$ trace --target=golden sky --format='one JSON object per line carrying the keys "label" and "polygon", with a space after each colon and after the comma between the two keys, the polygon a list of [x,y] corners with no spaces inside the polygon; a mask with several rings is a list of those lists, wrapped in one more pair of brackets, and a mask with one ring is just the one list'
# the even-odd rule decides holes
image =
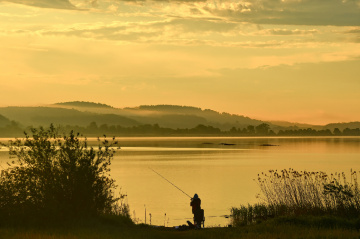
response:
{"label": "golden sky", "polygon": [[104,103],[117,107],[136,106],[146,104],[165,104],[186,105],[243,115],[258,119],[287,121],[320,124],[355,121],[360,121],[360,0],[250,0],[246,1],[220,0],[138,0],[0,0],[0,106],[35,105],[78,100]]}

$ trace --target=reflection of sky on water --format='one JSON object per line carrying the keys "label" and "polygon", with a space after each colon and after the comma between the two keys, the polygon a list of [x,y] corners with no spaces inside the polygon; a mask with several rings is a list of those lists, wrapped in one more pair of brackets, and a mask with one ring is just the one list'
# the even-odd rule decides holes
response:
{"label": "reflection of sky on water", "polygon": [[[287,138],[282,138],[120,138],[119,143],[122,149],[116,151],[111,167],[111,175],[121,187],[123,193],[127,194],[131,212],[135,211],[136,217],[144,222],[145,206],[148,214],[152,213],[152,223],[158,225],[164,225],[164,220],[169,221],[169,226],[181,225],[192,217],[189,198],[151,170],[150,168],[156,171],[190,195],[198,193],[202,201],[202,205],[205,210],[206,221],[204,225],[226,225],[230,220],[220,216],[229,214],[231,207],[259,201],[255,196],[259,191],[255,181],[258,173],[265,172],[271,169],[293,168],[299,170],[335,172],[355,170],[360,170],[360,137],[326,138],[321,137],[307,138]],[[5,162],[9,161],[8,152],[0,150],[0,165],[5,168]],[[260,146],[263,144],[270,144],[279,146]],[[224,145],[220,143],[235,144],[233,145]],[[149,223],[149,214],[146,219]]]}
{"label": "reflection of sky on water", "polygon": [[148,152],[157,151],[162,151],[181,152],[186,152],[190,151],[197,152],[216,151],[231,151],[248,150],[252,150],[250,149],[234,149],[214,148],[180,148],[160,147],[121,147],[121,150],[124,151],[137,151],[135,152],[144,151]]}

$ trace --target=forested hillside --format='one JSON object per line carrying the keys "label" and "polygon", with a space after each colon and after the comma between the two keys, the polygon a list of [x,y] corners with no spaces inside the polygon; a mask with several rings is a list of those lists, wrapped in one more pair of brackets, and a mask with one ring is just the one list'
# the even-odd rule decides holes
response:
{"label": "forested hillside", "polygon": [[86,134],[91,135],[104,134],[102,133],[121,135],[137,136],[146,135],[213,135],[218,136],[222,135],[235,136],[305,136],[360,135],[360,122],[340,123],[335,123],[322,126],[277,121],[267,122],[239,115],[222,112],[222,113],[209,109],[205,109],[189,106],[167,105],[144,105],[136,107],[116,108],[105,104],[88,102],[75,101],[73,102],[66,102],[40,107],[4,107],[0,108],[0,137],[16,135],[23,132],[23,130],[30,126],[48,126],[52,124],[68,129],[75,129]]}

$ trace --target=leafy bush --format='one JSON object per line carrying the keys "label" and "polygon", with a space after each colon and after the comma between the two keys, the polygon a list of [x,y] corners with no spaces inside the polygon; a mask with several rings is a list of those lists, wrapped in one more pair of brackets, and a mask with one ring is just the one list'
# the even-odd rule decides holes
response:
{"label": "leafy bush", "polygon": [[88,146],[86,138],[82,139],[72,131],[67,135],[60,136],[55,128],[51,125],[49,129],[39,128],[40,129],[31,128],[32,137],[25,133],[25,138],[11,141],[9,147],[10,156],[14,159],[7,169],[1,171],[0,180],[0,223],[15,223],[20,224],[32,222],[38,223],[42,222],[47,223],[63,221],[89,217],[96,217],[103,214],[115,214],[114,210],[123,215],[128,216],[127,206],[117,202],[125,196],[115,197],[113,192],[116,188],[114,180],[110,178],[109,169],[114,153],[114,147],[117,143],[114,138],[110,141],[98,139],[98,148]]}

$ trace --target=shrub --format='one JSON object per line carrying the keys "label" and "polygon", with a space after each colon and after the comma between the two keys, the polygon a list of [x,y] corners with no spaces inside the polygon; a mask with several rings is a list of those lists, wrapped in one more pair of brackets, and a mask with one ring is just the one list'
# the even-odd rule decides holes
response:
{"label": "shrub", "polygon": [[88,146],[86,137],[82,139],[72,131],[67,135],[60,136],[55,128],[51,125],[49,129],[39,128],[40,129],[31,128],[32,137],[25,133],[25,138],[11,141],[9,147],[10,156],[14,159],[7,169],[1,171],[0,182],[0,223],[19,223],[40,222],[49,223],[97,216],[108,213],[112,213],[116,210],[124,215],[129,215],[124,205],[119,209],[117,201],[125,195],[115,198],[114,193],[116,186],[114,180],[110,178],[109,169],[114,153],[114,147],[117,143],[114,138],[110,142],[105,137],[102,141],[98,139],[98,148]]}

